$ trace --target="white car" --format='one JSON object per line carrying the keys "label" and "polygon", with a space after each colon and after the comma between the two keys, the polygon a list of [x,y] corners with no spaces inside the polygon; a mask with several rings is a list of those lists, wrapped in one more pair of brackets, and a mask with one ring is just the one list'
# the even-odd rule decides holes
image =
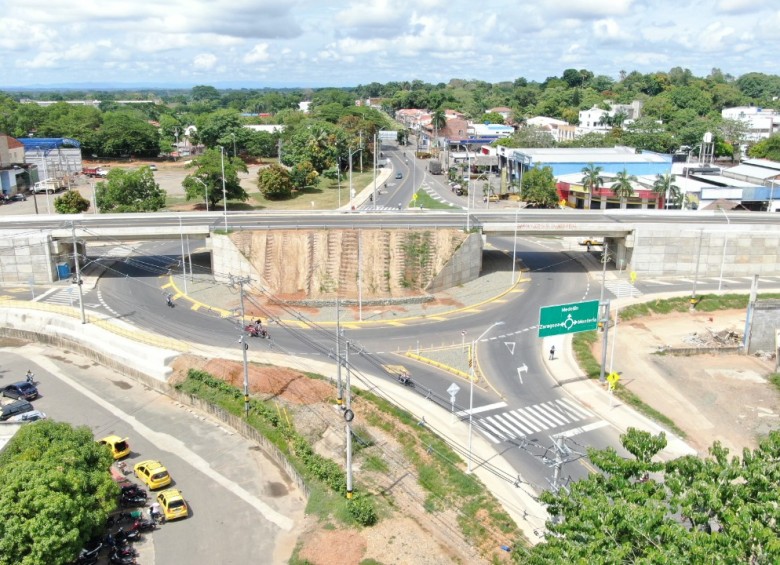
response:
{"label": "white car", "polygon": [[16,423],[33,422],[39,420],[45,419],[47,418],[46,414],[42,412],[37,410],[32,411],[23,413],[12,417],[7,420],[9,422],[18,422]]}

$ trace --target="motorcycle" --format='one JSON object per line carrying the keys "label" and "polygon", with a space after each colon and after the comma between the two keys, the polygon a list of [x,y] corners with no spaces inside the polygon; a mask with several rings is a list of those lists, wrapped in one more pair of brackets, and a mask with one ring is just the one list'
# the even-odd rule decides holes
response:
{"label": "motorcycle", "polygon": [[252,337],[260,337],[266,339],[270,339],[270,335],[268,331],[263,327],[258,327],[253,324],[250,324],[244,327],[244,331],[248,333]]}
{"label": "motorcycle", "polygon": [[131,512],[120,512],[117,514],[109,517],[107,521],[107,526],[109,527],[120,524],[126,522],[131,522],[142,517],[141,511],[133,511]]}
{"label": "motorcycle", "polygon": [[102,542],[97,542],[96,544],[92,544],[92,546],[90,549],[84,548],[81,551],[76,561],[76,565],[92,565],[98,561],[99,554],[103,546]]}
{"label": "motorcycle", "polygon": [[399,374],[396,378],[401,384],[414,388],[414,383],[409,375],[403,374]]}
{"label": "motorcycle", "polygon": [[133,507],[145,506],[148,498],[144,495],[135,495],[122,495],[120,498],[120,506],[124,508]]}
{"label": "motorcycle", "polygon": [[136,563],[135,557],[131,556],[123,556],[120,552],[112,551],[109,555],[109,564],[127,565],[131,565]]}
{"label": "motorcycle", "polygon": [[133,543],[141,540],[141,532],[137,530],[128,529],[130,530],[119,529],[112,535],[115,544]]}
{"label": "motorcycle", "polygon": [[153,530],[157,529],[157,525],[155,522],[147,520],[140,519],[136,520],[130,528],[131,531],[146,532],[155,531]]}
{"label": "motorcycle", "polygon": [[147,499],[148,493],[140,486],[133,484],[128,485],[121,486],[121,496],[142,496]]}

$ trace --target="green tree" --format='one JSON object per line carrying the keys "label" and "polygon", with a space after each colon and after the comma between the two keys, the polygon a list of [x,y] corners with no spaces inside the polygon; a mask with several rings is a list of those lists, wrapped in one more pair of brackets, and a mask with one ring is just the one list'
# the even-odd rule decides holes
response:
{"label": "green tree", "polygon": [[583,176],[581,181],[584,189],[588,190],[591,194],[605,183],[601,173],[603,168],[592,163],[581,169]]}
{"label": "green tree", "polygon": [[669,208],[671,203],[673,207],[680,207],[682,194],[679,186],[675,184],[675,175],[669,174],[657,174],[653,186],[653,192],[658,195],[659,198],[663,197],[666,203],[665,207]]}
{"label": "green tree", "polygon": [[120,111],[105,114],[102,125],[98,133],[99,154],[103,156],[119,157],[130,155],[148,157],[156,157],[159,153],[159,135],[157,129],[152,125],[128,112]]}
{"label": "green tree", "polygon": [[230,109],[223,109],[199,116],[196,121],[196,125],[200,141],[205,145],[210,148],[214,147],[221,142],[225,149],[229,149],[229,143],[232,143],[231,134],[236,133],[242,129],[242,123],[240,115],[236,110]]}
{"label": "green tree", "polygon": [[290,167],[307,160],[318,173],[332,166],[338,160],[338,156],[346,153],[347,141],[346,135],[343,129],[329,122],[317,121],[306,121],[284,131],[284,141],[282,153],[282,163]]}
{"label": "green tree", "polygon": [[265,198],[272,200],[278,200],[290,198],[292,194],[293,185],[292,184],[289,171],[284,167],[275,163],[267,167],[261,168],[258,173],[258,188]]}
{"label": "green tree", "polygon": [[149,167],[143,167],[136,170],[127,170],[119,168],[112,169],[108,174],[105,181],[99,182],[96,186],[96,203],[100,211],[104,213],[153,212],[161,209],[165,206],[166,192],[155,182],[153,174]]}
{"label": "green tree", "polygon": [[709,457],[686,456],[664,463],[653,459],[666,444],[664,433],[656,435],[630,428],[621,438],[621,443],[633,457],[624,459],[612,448],[587,451],[592,463],[601,471],[573,484],[570,489],[543,493],[541,497],[554,520],[549,521],[547,540],[531,549],[522,562],[534,564],[581,563],[596,561],[602,563],[775,563],[780,559],[780,524],[776,518],[779,491],[774,487],[780,480],[780,432],[773,431],[753,450],[745,449],[741,457],[729,458],[729,451],[716,442],[709,450]]}
{"label": "green tree", "polygon": [[[248,172],[245,162],[239,158],[231,157],[217,149],[212,148],[206,150],[203,154],[186,164],[184,168],[195,169],[195,172],[184,178],[183,184],[187,200],[205,201],[207,192],[210,206],[213,207],[226,196],[228,200],[244,202],[248,200],[249,196],[240,184],[238,172]],[[223,190],[223,164],[224,166],[224,193]]]}
{"label": "green tree", "polygon": [[555,178],[551,167],[547,166],[543,167],[534,167],[524,173],[521,186],[521,196],[523,200],[533,207],[544,208],[551,208],[557,206],[559,198],[556,188]]}
{"label": "green tree", "polygon": [[491,124],[499,124],[503,125],[505,123],[502,115],[496,112],[488,112],[484,114],[480,117],[481,124],[487,122]]}
{"label": "green tree", "polygon": [[622,203],[634,194],[634,191],[632,183],[637,181],[636,175],[629,175],[625,169],[616,174],[614,182],[610,187],[614,194],[619,197]]}
{"label": "green tree", "polygon": [[89,539],[103,532],[108,514],[115,509],[119,490],[107,471],[114,460],[108,450],[95,442],[91,431],[87,427],[73,428],[69,424],[41,421],[21,427],[0,455],[0,565],[35,565],[43,563],[57,565],[72,562]]}
{"label": "green tree", "polygon": [[438,147],[438,132],[442,130],[446,125],[447,122],[445,112],[441,109],[437,109],[432,113],[431,118],[431,123],[434,129],[433,145]]}
{"label": "green tree", "polygon": [[315,184],[319,175],[317,171],[315,171],[311,163],[307,161],[302,161],[293,166],[290,171],[289,178],[295,190],[302,190]]}
{"label": "green tree", "polygon": [[512,147],[537,148],[555,147],[555,141],[551,133],[536,126],[530,126],[526,125],[519,128],[510,137],[497,140],[493,145]]}
{"label": "green tree", "polygon": [[88,210],[90,206],[90,202],[85,198],[76,190],[69,190],[54,200],[54,206],[57,213],[66,214],[75,214],[82,213]]}
{"label": "green tree", "polygon": [[780,134],[776,134],[753,145],[749,150],[748,153],[750,157],[759,158],[763,158],[776,161],[780,161]]}

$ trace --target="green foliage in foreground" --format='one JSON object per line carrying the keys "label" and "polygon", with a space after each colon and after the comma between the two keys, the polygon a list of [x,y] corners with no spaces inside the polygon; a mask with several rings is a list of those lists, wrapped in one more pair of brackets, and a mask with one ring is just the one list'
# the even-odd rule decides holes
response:
{"label": "green foliage in foreground", "polygon": [[88,540],[102,532],[109,512],[115,509],[119,490],[108,472],[114,458],[107,449],[95,442],[92,432],[87,427],[73,428],[69,424],[50,421],[40,421],[22,426],[0,455],[0,565],[36,565],[44,563],[54,565],[72,562]]}
{"label": "green foliage in foreground", "polygon": [[[251,398],[250,405],[249,423],[276,445],[287,457],[308,482],[314,481],[345,498],[347,491],[345,474],[337,463],[316,453],[307,440],[281,418],[276,410],[264,402]],[[192,394],[217,405],[235,415],[244,414],[243,392],[227,383],[214,377],[207,372],[190,369],[187,380],[177,385],[176,389]],[[378,519],[373,500],[355,491],[353,499],[347,501],[347,512],[357,524],[365,526],[373,525]]]}
{"label": "green foliage in foreground", "polygon": [[588,449],[589,459],[600,471],[570,485],[570,491],[544,492],[541,497],[555,521],[547,521],[547,541],[536,546],[526,555],[515,554],[523,563],[538,564],[583,563],[780,563],[780,522],[778,516],[780,473],[780,432],[772,432],[753,450],[745,449],[741,457],[729,458],[729,451],[716,442],[709,450],[709,457],[686,456],[667,462],[654,462],[653,457],[667,445],[664,433],[653,436],[647,432],[630,428],[621,438],[622,445],[633,457],[623,459],[612,447],[602,450]]}

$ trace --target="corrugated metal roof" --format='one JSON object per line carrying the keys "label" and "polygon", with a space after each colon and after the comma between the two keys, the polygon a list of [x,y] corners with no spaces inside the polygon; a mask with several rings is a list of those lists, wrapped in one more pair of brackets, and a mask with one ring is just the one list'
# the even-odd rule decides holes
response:
{"label": "corrugated metal roof", "polygon": [[767,168],[774,169],[780,172],[780,162],[773,161],[766,159],[747,159],[743,161],[743,164]]}
{"label": "corrugated metal roof", "polygon": [[776,169],[771,169],[763,167],[746,164],[742,164],[735,167],[722,171],[725,176],[741,176],[764,180],[775,176],[780,175],[780,170]]}

